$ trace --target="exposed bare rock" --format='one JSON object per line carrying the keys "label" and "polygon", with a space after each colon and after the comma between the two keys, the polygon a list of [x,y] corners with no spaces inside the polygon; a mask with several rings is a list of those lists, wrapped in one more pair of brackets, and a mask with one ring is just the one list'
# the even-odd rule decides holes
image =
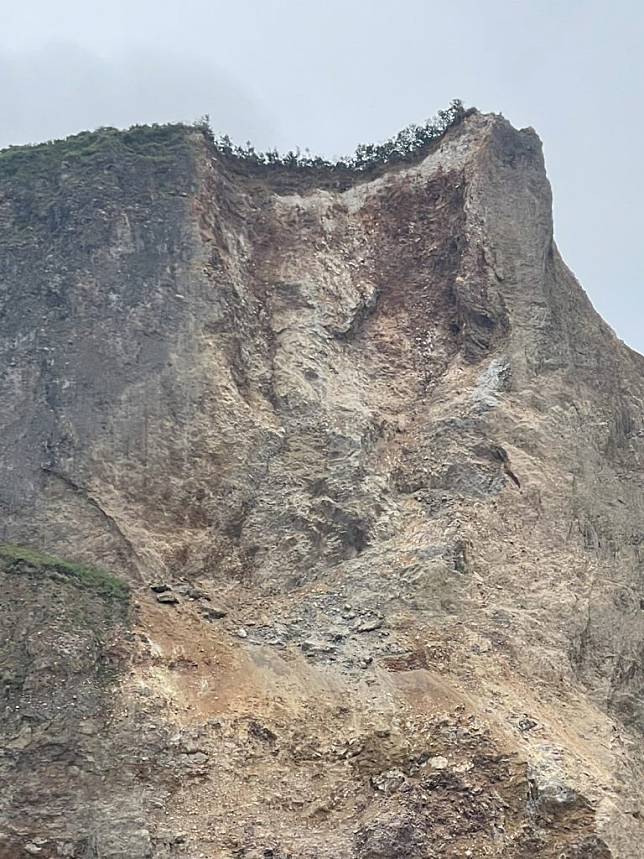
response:
{"label": "exposed bare rock", "polygon": [[[0,859],[31,856],[115,859],[464,857],[633,858],[641,856],[643,767],[644,359],[623,345],[595,312],[553,244],[551,196],[537,134],[474,111],[416,160],[349,181],[294,172],[254,171],[218,154],[198,130],[126,131],[67,156],[54,145],[0,161],[0,539],[79,562],[73,567],[6,547],[0,554],[2,601]],[[87,564],[107,569],[131,588],[90,571]]]}

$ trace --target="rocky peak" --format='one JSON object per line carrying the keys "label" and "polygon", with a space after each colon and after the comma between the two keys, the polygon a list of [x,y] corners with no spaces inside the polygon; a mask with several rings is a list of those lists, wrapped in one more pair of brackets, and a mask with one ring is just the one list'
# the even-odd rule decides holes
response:
{"label": "rocky peak", "polygon": [[[549,187],[538,137],[531,129],[516,131],[501,117],[472,111],[413,159],[364,173],[251,165],[220,151],[198,130],[175,127],[82,135],[64,143],[0,154],[0,500],[4,605],[10,635],[0,662],[8,694],[0,830],[6,856],[159,857],[517,856],[636,857],[640,848],[644,410],[644,359],[623,345],[595,312],[554,245]],[[128,581],[130,609],[115,606],[96,566]],[[54,715],[45,705],[58,676],[66,682]]]}

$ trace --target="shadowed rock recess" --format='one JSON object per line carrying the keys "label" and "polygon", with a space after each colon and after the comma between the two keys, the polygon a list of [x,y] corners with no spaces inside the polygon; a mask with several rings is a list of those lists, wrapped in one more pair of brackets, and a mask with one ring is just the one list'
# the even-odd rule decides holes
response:
{"label": "shadowed rock recess", "polygon": [[96,859],[317,859],[413,857],[542,857],[546,859],[637,859],[642,850],[642,677],[644,534],[644,358],[625,347],[598,316],[553,244],[551,194],[536,133],[512,128],[503,118],[472,111],[413,160],[366,174],[256,166],[217,151],[202,130],[180,126],[97,132],[46,146],[0,152],[0,782],[0,857]]}

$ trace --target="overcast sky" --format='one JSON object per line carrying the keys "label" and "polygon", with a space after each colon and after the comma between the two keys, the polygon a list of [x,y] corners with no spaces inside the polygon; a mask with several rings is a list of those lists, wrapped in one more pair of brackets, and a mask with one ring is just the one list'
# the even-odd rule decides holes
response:
{"label": "overcast sky", "polygon": [[644,353],[643,191],[644,4],[635,0],[299,0],[108,0],[33,0],[23,4],[0,0],[0,146],[43,140],[102,125],[126,126],[138,122],[192,120],[208,113],[214,127],[241,142],[251,139],[259,148],[306,148],[328,155],[348,154],[360,142],[382,140],[412,121],[422,121],[455,97],[486,111],[502,112],[517,126],[533,125],[542,137],[555,198],[556,237],[564,256],[605,318],[628,343]]}

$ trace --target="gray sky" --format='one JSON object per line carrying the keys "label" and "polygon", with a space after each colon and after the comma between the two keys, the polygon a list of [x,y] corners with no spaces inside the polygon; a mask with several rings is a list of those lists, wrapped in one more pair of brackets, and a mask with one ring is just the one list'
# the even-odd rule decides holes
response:
{"label": "gray sky", "polygon": [[359,143],[382,140],[412,121],[422,121],[456,97],[481,109],[504,113],[516,126],[533,125],[542,137],[555,197],[556,238],[564,255],[604,317],[629,344],[644,353],[643,191],[644,4],[636,0],[370,0],[101,0],[35,0],[21,4],[0,0],[0,146],[43,140],[102,125],[126,126],[136,122],[192,120],[208,112],[214,127],[241,142],[250,138],[259,148],[306,148],[328,155],[347,154]]}

